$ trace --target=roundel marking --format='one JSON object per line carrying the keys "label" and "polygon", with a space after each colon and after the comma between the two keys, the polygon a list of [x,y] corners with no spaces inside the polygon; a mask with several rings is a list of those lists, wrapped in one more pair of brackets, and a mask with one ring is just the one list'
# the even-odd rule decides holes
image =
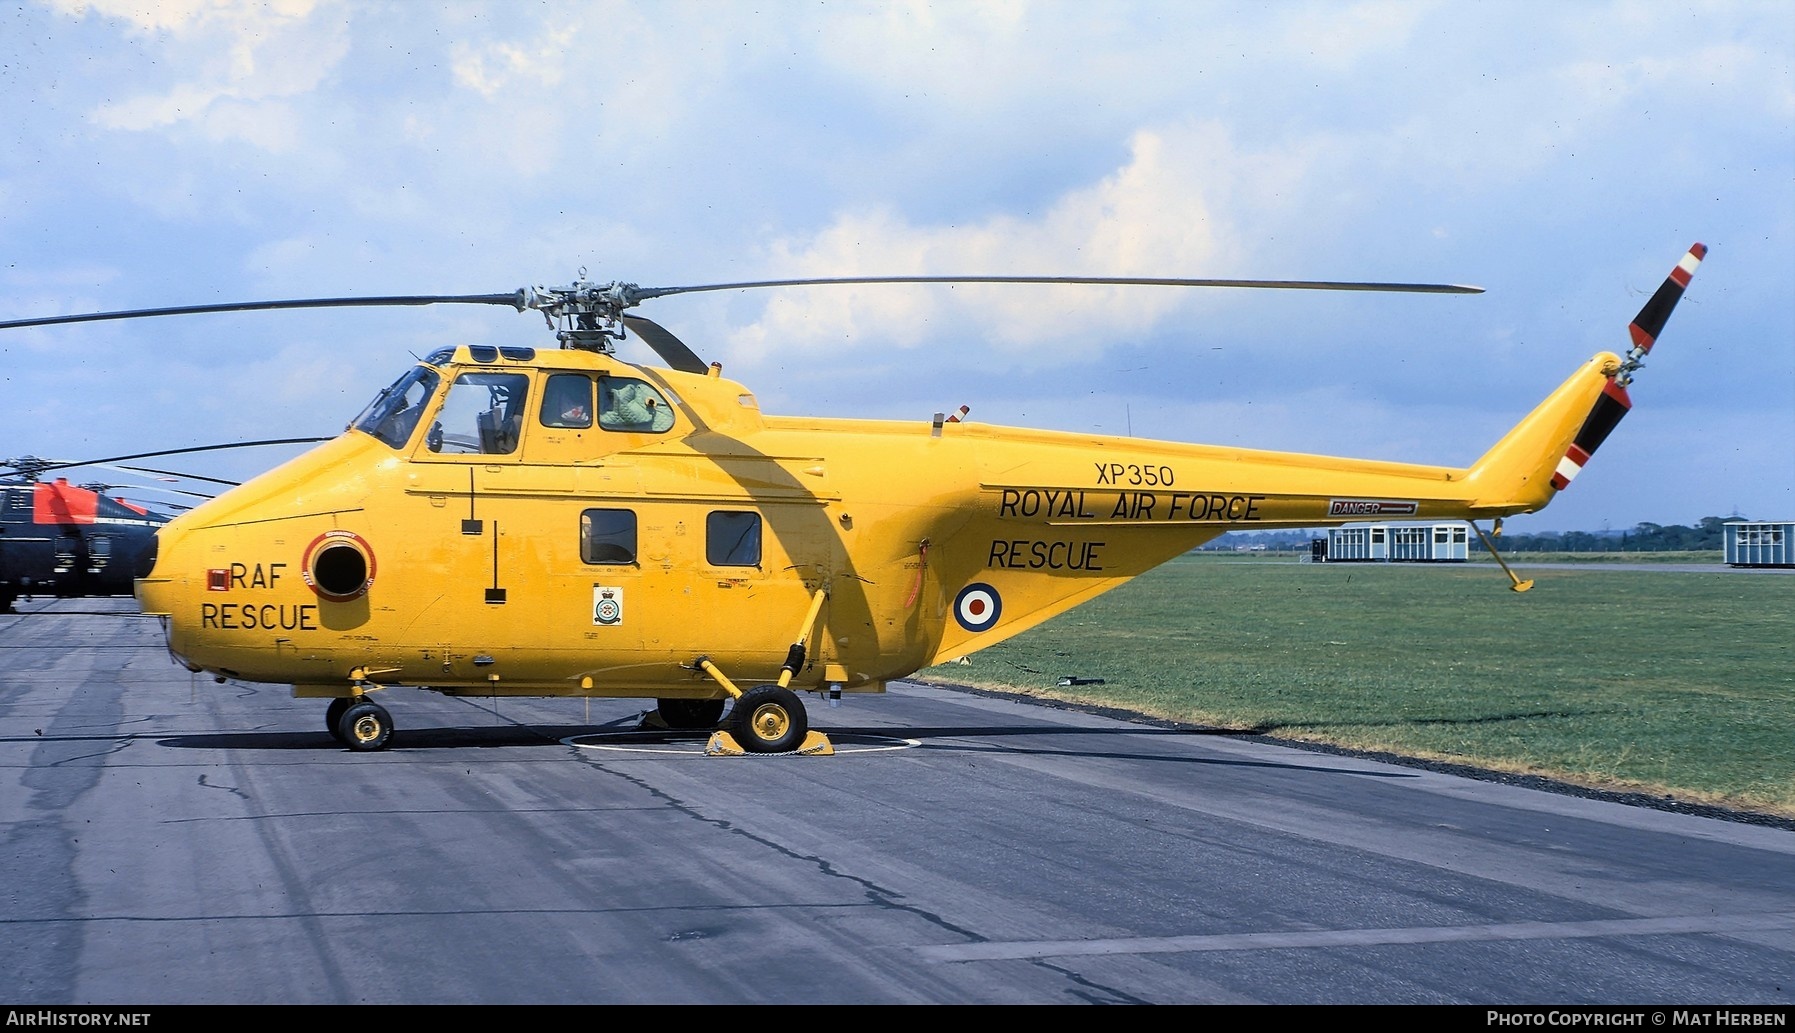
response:
{"label": "roundel marking", "polygon": [[957,595],[954,604],[954,616],[961,627],[972,632],[981,632],[994,626],[1001,614],[1002,604],[998,591],[991,585],[983,583],[973,583],[964,587]]}

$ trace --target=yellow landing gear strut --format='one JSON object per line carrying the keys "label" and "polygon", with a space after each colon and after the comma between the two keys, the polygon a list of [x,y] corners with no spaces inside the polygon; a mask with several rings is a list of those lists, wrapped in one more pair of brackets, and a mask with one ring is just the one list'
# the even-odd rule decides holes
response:
{"label": "yellow landing gear strut", "polygon": [[827,587],[818,587],[776,683],[757,685],[745,691],[736,686],[708,657],[698,657],[696,666],[720,685],[734,702],[727,728],[714,732],[706,745],[707,756],[740,756],[749,753],[794,753],[804,755],[832,755],[835,751],[827,737],[809,729],[806,711],[798,695],[789,688],[790,681],[802,667],[822,604],[827,597]]}
{"label": "yellow landing gear strut", "polygon": [[394,727],[390,714],[384,707],[368,698],[367,691],[379,687],[367,680],[373,673],[392,673],[388,671],[373,672],[358,666],[350,674],[353,691],[351,696],[334,698],[327,708],[325,723],[328,731],[338,742],[352,751],[365,752],[384,750],[390,745]]}
{"label": "yellow landing gear strut", "polygon": [[[1531,580],[1522,580],[1510,569],[1500,556],[1490,535],[1486,533],[1473,521],[1467,521],[1477,533],[1488,551],[1512,581],[1511,589],[1516,592],[1525,592],[1532,588],[1535,583]],[[1500,533],[1501,522],[1498,518],[1495,526],[1498,534]]]}

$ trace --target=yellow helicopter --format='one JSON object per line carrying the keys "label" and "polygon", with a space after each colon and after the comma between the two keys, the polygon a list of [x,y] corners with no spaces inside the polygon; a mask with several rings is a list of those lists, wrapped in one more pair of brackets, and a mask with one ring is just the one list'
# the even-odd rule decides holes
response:
{"label": "yellow helicopter", "polygon": [[[785,417],[762,413],[753,394],[656,323],[627,311],[648,299],[690,292],[830,284],[917,283],[1050,283],[1474,293],[1480,288],[1443,284],[1057,277],[867,277],[650,288],[585,282],[499,294],[318,299],[164,308],[10,321],[0,328],[191,313],[317,307],[478,303],[543,312],[561,347],[461,345],[432,352],[383,390],[341,435],[163,525],[134,585],[141,610],[163,619],[170,651],[187,668],[226,680],[290,683],[295,697],[327,699],[326,728],[352,752],[390,745],[395,723],[373,693],[400,684],[456,695],[652,698],[645,725],[710,732],[707,753],[833,753],[828,737],[811,729],[801,694],[881,693],[889,682],[1003,641],[1231,530],[1317,527],[1381,517],[1474,521],[1539,510],[1564,489],[1631,405],[1626,389],[1707,250],[1694,244],[1636,317],[1627,354],[1597,353],[1469,467],[1455,468],[983,425],[940,414],[919,422]],[[632,332],[661,356],[666,367],[630,364],[615,353]]]}

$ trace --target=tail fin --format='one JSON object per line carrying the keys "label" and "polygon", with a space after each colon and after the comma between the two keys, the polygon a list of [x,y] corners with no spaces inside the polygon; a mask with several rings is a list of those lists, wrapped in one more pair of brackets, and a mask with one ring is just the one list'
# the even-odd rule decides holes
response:
{"label": "tail fin", "polygon": [[1569,485],[1632,405],[1626,390],[1708,250],[1698,242],[1691,247],[1628,327],[1632,346],[1624,358],[1608,352],[1598,354],[1575,373],[1472,466],[1466,481],[1473,487],[1472,516],[1498,516],[1538,510]]}

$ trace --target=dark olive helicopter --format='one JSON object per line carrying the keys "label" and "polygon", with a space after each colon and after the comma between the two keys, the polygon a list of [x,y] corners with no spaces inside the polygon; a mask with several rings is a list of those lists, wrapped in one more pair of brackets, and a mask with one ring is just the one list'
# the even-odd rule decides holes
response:
{"label": "dark olive helicopter", "polygon": [[131,594],[138,558],[151,550],[154,532],[172,517],[101,492],[107,485],[76,485],[63,478],[46,481],[33,479],[42,468],[28,457],[11,463],[24,477],[0,482],[0,613],[12,613],[16,599],[37,595],[64,597]]}
{"label": "dark olive helicopter", "polygon": [[44,480],[43,474],[102,468],[178,483],[192,481],[231,487],[238,482],[197,474],[118,464],[149,458],[267,445],[317,443],[324,438],[293,438],[199,446],[72,462],[51,460],[29,455],[0,462],[0,614],[13,612],[18,599],[35,597],[72,598],[132,595],[135,579],[147,571],[154,558],[155,531],[192,506],[173,502],[145,502],[135,498],[143,491],[206,499],[214,495],[160,485],[71,482],[66,475]]}

